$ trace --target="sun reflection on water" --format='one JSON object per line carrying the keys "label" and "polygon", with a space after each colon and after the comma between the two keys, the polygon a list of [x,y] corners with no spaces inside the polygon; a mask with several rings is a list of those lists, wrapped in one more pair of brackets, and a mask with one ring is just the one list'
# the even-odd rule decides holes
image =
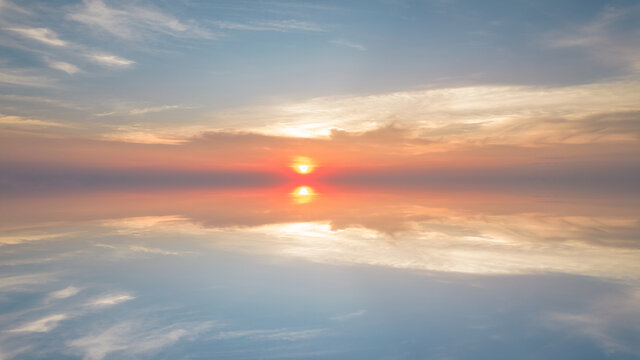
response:
{"label": "sun reflection on water", "polygon": [[296,188],[291,193],[291,195],[294,203],[299,204],[306,204],[312,202],[317,194],[314,189],[308,186],[300,186]]}

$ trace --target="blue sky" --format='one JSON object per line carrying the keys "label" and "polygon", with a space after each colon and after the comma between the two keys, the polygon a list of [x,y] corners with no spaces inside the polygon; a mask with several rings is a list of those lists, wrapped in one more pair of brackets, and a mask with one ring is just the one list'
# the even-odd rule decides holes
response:
{"label": "blue sky", "polygon": [[[355,124],[341,118],[330,124],[315,125],[317,121],[306,116],[284,121],[264,108],[305,104],[317,98],[327,101],[326,108],[336,107],[334,102],[374,95],[391,98],[399,92],[411,94],[424,89],[447,90],[471,87],[519,86],[527,98],[527,86],[566,90],[559,97],[581,85],[637,84],[640,20],[640,7],[633,1],[515,1],[511,2],[431,1],[270,2],[266,1],[182,1],[130,2],[101,0],[45,2],[3,0],[0,6],[2,58],[0,62],[0,112],[4,117],[3,124],[29,131],[63,131],[137,141],[127,134],[145,132],[161,139],[163,131],[187,137],[208,130],[237,129],[297,136],[325,136],[331,127],[361,132],[396,120],[408,127],[420,128],[421,113],[388,114]],[[467,101],[467,95],[460,95],[456,101]],[[606,91],[628,92],[614,87]],[[419,103],[430,103],[418,95]],[[534,107],[535,99],[525,105]]]}

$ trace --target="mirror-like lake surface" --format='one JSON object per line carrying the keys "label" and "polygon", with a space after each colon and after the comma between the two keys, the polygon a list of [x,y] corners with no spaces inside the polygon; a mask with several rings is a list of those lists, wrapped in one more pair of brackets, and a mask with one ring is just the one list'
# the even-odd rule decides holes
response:
{"label": "mirror-like lake surface", "polygon": [[640,201],[634,196],[581,191],[572,193],[456,190],[395,190],[301,184],[269,188],[189,189],[46,193],[3,197],[0,220],[0,358],[31,359],[340,359],[635,359],[640,358]]}

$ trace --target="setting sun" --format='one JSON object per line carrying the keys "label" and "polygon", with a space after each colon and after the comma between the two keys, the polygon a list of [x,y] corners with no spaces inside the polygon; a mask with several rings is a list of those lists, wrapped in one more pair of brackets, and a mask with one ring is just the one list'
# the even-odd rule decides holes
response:
{"label": "setting sun", "polygon": [[307,157],[306,157],[299,156],[295,158],[293,163],[291,167],[292,167],[295,172],[305,175],[310,173],[314,170],[315,166],[315,165],[311,159]]}

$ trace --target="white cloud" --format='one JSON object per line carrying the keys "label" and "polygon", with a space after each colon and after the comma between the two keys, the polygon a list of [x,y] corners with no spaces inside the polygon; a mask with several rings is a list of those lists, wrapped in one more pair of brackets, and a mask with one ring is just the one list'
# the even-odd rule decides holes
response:
{"label": "white cloud", "polygon": [[46,61],[49,67],[58,70],[65,72],[68,74],[72,75],[77,73],[81,71],[78,67],[70,63],[59,61],[58,61],[47,59]]}
{"label": "white cloud", "polygon": [[267,21],[244,23],[221,21],[213,21],[213,24],[217,26],[221,29],[234,30],[259,31],[275,31],[279,32],[296,31],[314,31],[312,32],[325,31],[322,27],[314,23],[295,20],[275,20],[273,21]]}
{"label": "white cloud", "polygon": [[8,13],[6,12],[12,12],[20,14],[24,14],[29,15],[33,13],[29,10],[25,9],[16,5],[12,2],[8,0],[0,0],[0,14],[5,15]]}
{"label": "white cloud", "polygon": [[62,47],[68,46],[68,42],[61,40],[55,32],[47,28],[8,28],[6,29],[17,33],[21,35],[43,43],[51,46]]}
{"label": "white cloud", "polygon": [[77,110],[84,110],[84,108],[75,104],[64,101],[57,99],[38,96],[33,96],[10,94],[1,94],[0,98],[20,102],[30,102],[43,103],[59,107],[72,109]]}
{"label": "white cloud", "polygon": [[171,15],[150,7],[142,7],[125,2],[122,6],[118,8],[107,5],[106,1],[98,0],[84,0],[82,5],[75,8],[73,12],[68,14],[68,18],[82,23],[93,28],[99,28],[118,37],[128,39],[141,39],[144,35],[157,33],[174,36],[200,38],[212,38],[212,34],[191,22],[183,22]]}
{"label": "white cloud", "polygon": [[87,306],[94,307],[104,307],[113,306],[136,298],[128,294],[110,294],[105,296],[98,298],[92,300],[87,303]]}
{"label": "white cloud", "polygon": [[589,23],[561,34],[553,34],[548,43],[554,47],[565,47],[584,48],[597,58],[612,65],[623,66],[634,72],[640,72],[640,24],[640,4],[628,7],[607,7],[600,13],[596,19]]}
{"label": "white cloud", "polygon": [[90,60],[101,65],[109,67],[128,67],[134,65],[135,61],[120,57],[112,54],[100,53],[88,53],[84,55]]}
{"label": "white cloud", "polygon": [[[6,125],[26,127],[70,127],[70,125],[63,124],[55,122],[44,120],[40,120],[27,118],[19,116],[9,115],[0,114],[0,125]],[[0,240],[0,244],[2,243]]]}
{"label": "white cloud", "polygon": [[182,253],[178,252],[161,249],[155,248],[149,248],[141,246],[133,245],[129,247],[130,250],[136,252],[140,252],[152,254],[169,255],[179,255]]}
{"label": "white cloud", "polygon": [[45,273],[36,273],[34,274],[29,274],[10,276],[4,277],[0,277],[0,291],[20,291],[33,285],[39,285],[51,281],[53,277],[51,274]]}
{"label": "white cloud", "polygon": [[39,76],[35,76],[27,74],[20,70],[16,69],[0,69],[0,84],[17,85],[21,86],[34,87],[46,88],[54,86],[54,81],[48,78]]}
{"label": "white cloud", "polygon": [[145,144],[155,144],[178,145],[189,141],[189,138],[197,133],[180,134],[182,129],[156,130],[141,128],[138,126],[118,126],[113,133],[108,133],[103,135],[103,138],[107,140]]}
{"label": "white cloud", "polygon": [[365,46],[343,39],[335,39],[337,40],[333,40],[330,42],[336,45],[353,49],[361,51],[363,51],[367,50]]}
{"label": "white cloud", "polygon": [[625,140],[634,142],[637,137],[637,122],[630,116],[611,119],[597,116],[613,111],[624,112],[640,111],[640,82],[629,81],[559,87],[510,86],[479,86],[431,89],[367,95],[320,97],[304,101],[257,107],[236,109],[212,114],[212,118],[224,126],[244,124],[244,130],[274,135],[308,137],[329,137],[333,128],[354,132],[374,130],[393,122],[399,125],[409,124],[415,136],[440,141],[481,141],[485,143],[502,144],[587,143]]}
{"label": "white cloud", "polygon": [[543,319],[552,328],[569,331],[573,334],[583,336],[592,340],[605,351],[608,355],[626,353],[640,355],[640,345],[637,341],[637,334],[640,334],[640,309],[638,305],[640,301],[640,290],[636,289],[608,296],[603,299],[597,299],[585,312],[550,313]]}
{"label": "white cloud", "polygon": [[[35,241],[47,240],[70,235],[74,233],[66,232],[68,233],[58,233],[36,234],[20,234],[14,235],[0,236],[0,246],[9,245],[13,245],[22,243],[26,242]],[[4,115],[0,114],[0,124],[2,124],[5,117]],[[7,123],[13,123],[14,119],[10,119]]]}
{"label": "white cloud", "polygon": [[158,112],[175,109],[179,109],[183,107],[180,105],[165,105],[163,106],[155,107],[151,107],[136,109],[132,109],[130,112],[131,115],[139,115],[154,112]]}
{"label": "white cloud", "polygon": [[43,318],[25,324],[17,328],[9,330],[9,332],[19,333],[22,332],[48,332],[57,327],[59,322],[68,318],[68,314],[61,313],[47,316]]}
{"label": "white cloud", "polygon": [[290,330],[288,329],[260,329],[258,330],[223,331],[217,334],[212,338],[219,340],[242,338],[248,338],[275,341],[293,341],[317,337],[323,334],[327,330],[323,329]]}
{"label": "white cloud", "polygon": [[189,339],[210,328],[211,324],[206,322],[177,324],[167,327],[156,327],[146,324],[127,322],[120,322],[101,332],[94,333],[68,342],[67,345],[82,355],[84,360],[101,360],[112,353],[120,353],[129,357],[135,357],[152,354],[183,339]]}
{"label": "white cloud", "polygon": [[[602,234],[633,234],[623,236],[636,236],[637,220],[633,218],[584,217],[534,213],[505,215],[473,214],[444,209],[411,207],[406,217],[403,231],[394,233],[392,242],[389,234],[354,224],[342,227],[322,222],[294,223],[266,225],[246,230],[246,238],[230,243],[212,244],[236,251],[252,251],[302,259],[320,263],[366,265],[405,269],[476,274],[530,274],[549,272],[623,279],[631,279],[640,274],[639,249],[601,245]],[[376,217],[370,220],[385,229],[384,221]],[[260,241],[265,234],[274,240],[267,243]]]}
{"label": "white cloud", "polygon": [[47,297],[47,300],[55,300],[68,298],[73,296],[79,293],[80,289],[76,287],[72,286],[69,286],[63,289],[51,292]]}
{"label": "white cloud", "polygon": [[113,111],[111,112],[106,112],[94,114],[94,116],[98,117],[102,117],[111,116],[116,114],[117,113]]}

